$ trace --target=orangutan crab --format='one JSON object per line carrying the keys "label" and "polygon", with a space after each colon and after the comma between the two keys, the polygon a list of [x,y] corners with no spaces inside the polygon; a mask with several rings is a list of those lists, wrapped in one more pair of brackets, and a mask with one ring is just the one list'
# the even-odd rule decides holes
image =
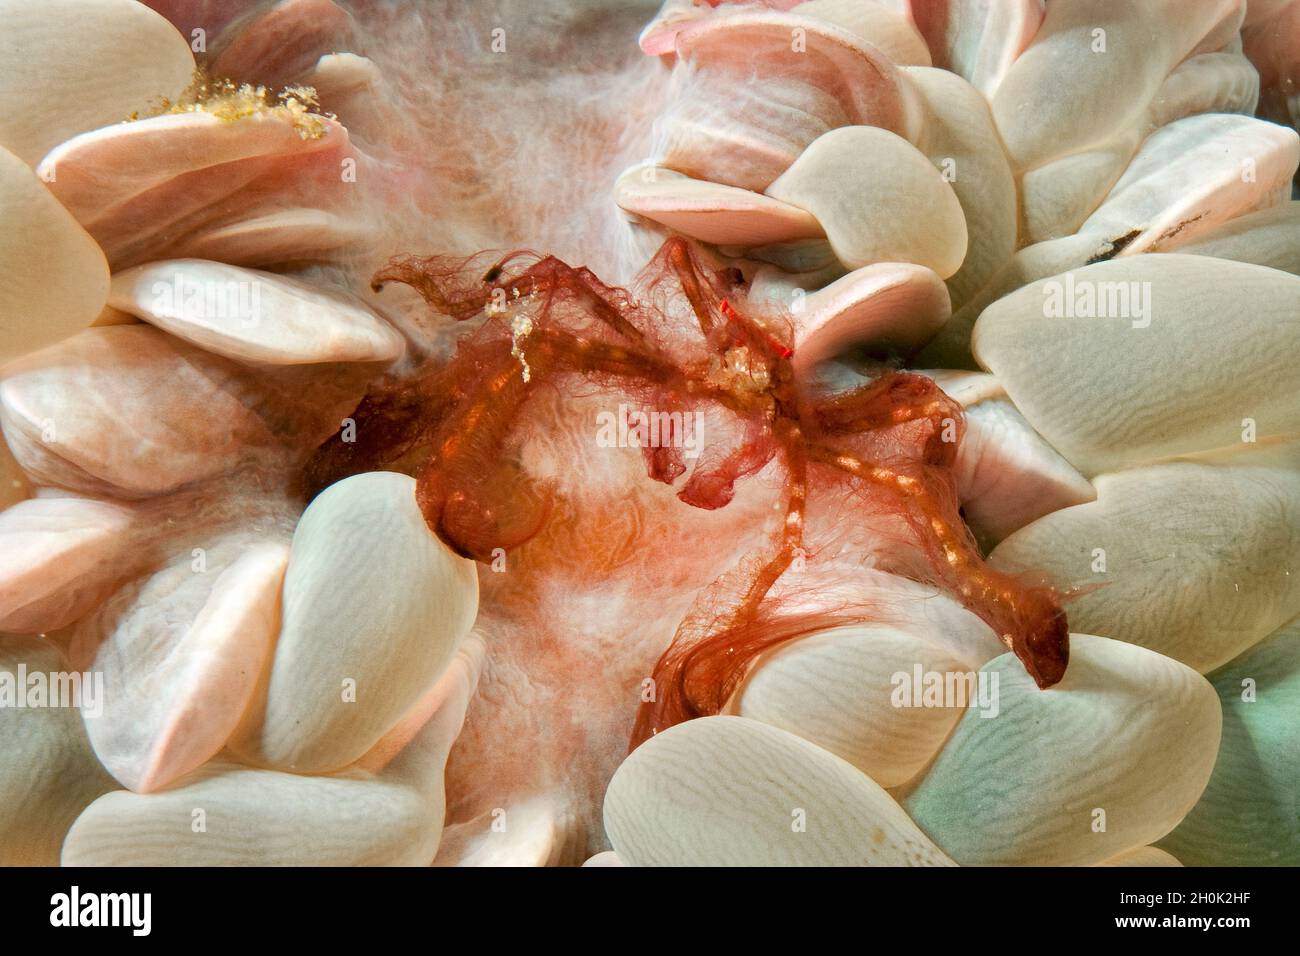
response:
{"label": "orangutan crab", "polygon": [[[710,511],[730,503],[737,483],[779,457],[784,474],[784,519],[767,555],[753,554],[703,593],[653,670],[654,687],[636,719],[631,746],[683,720],[719,713],[757,655],[779,644],[853,618],[845,613],[783,618],[765,603],[771,588],[803,552],[805,507],[811,488],[846,476],[869,493],[886,495],[905,518],[928,561],[928,577],[989,623],[1042,689],[1060,681],[1068,660],[1068,627],[1057,593],[988,568],[959,513],[952,470],[964,423],[960,407],[927,376],[893,370],[848,391],[825,396],[802,386],[795,373],[789,318],[754,315],[744,305],[746,281],[737,269],[710,269],[688,241],[677,236],[665,242],[647,269],[651,289],[670,304],[648,305],[553,257],[511,254],[482,271],[480,261],[438,257],[397,259],[373,278],[376,290],[392,280],[412,285],[436,311],[464,320],[487,312],[484,324],[463,340],[453,361],[384,395],[370,395],[357,412],[359,431],[373,437],[360,447],[334,437],[309,465],[312,484],[323,487],[345,470],[385,465],[426,442],[433,450],[418,476],[417,499],[431,529],[456,553],[482,562],[531,538],[546,519],[546,496],[503,456],[517,411],[535,389],[564,378],[612,383],[654,407],[682,410],[707,402],[722,407],[739,422],[735,440],[708,448],[676,495],[683,503]],[[670,485],[688,471],[680,446],[643,447],[648,477]]]}

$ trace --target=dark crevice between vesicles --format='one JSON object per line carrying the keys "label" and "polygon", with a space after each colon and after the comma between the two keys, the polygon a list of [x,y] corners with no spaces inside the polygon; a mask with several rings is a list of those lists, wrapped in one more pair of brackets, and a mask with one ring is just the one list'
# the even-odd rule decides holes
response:
{"label": "dark crevice between vesicles", "polygon": [[1118,255],[1139,236],[1143,233],[1143,229],[1138,228],[1110,241],[1107,248],[1087,260],[1084,265],[1090,265],[1108,261]]}

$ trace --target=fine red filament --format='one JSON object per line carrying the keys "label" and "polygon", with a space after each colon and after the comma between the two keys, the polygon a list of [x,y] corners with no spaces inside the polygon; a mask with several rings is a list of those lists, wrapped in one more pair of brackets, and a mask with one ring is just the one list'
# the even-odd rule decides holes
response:
{"label": "fine red filament", "polygon": [[989,624],[1043,689],[1060,681],[1068,661],[1068,628],[1058,592],[989,568],[959,513],[953,465],[965,423],[960,407],[927,376],[893,370],[855,389],[829,394],[806,393],[794,377],[789,320],[746,308],[744,279],[735,270],[707,268],[687,241],[674,237],[663,245],[649,266],[640,296],[602,284],[589,270],[525,252],[498,260],[408,257],[394,261],[375,276],[376,289],[391,281],[409,284],[440,314],[462,320],[486,316],[479,327],[461,339],[452,360],[373,392],[354,413],[359,441],[330,440],[308,467],[308,481],[318,488],[342,476],[416,453],[428,456],[417,474],[417,500],[432,531],[457,553],[483,562],[534,537],[547,521],[548,496],[504,450],[526,401],[542,384],[588,383],[616,390],[658,409],[687,411],[707,406],[737,417],[741,438],[730,447],[706,449],[689,471],[680,447],[644,448],[647,476],[670,485],[686,475],[676,496],[688,506],[714,510],[730,503],[737,483],[777,460],[783,476],[784,522],[764,553],[753,555],[705,590],[653,670],[655,699],[642,705],[632,733],[632,747],[677,722],[719,712],[760,653],[849,619],[848,613],[787,613],[768,594],[803,550],[805,509],[810,493],[838,482],[883,502],[903,519],[927,564],[916,576],[942,588]]}

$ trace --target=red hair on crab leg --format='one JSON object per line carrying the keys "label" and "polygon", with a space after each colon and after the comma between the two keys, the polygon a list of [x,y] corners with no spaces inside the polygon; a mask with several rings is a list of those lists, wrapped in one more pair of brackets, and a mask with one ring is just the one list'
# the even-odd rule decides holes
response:
{"label": "red hair on crab leg", "polygon": [[736,269],[710,269],[685,239],[667,240],[644,272],[639,295],[604,285],[591,271],[531,253],[511,254],[485,268],[481,258],[412,257],[396,260],[376,275],[375,286],[395,280],[413,287],[437,312],[462,320],[485,315],[480,327],[462,338],[452,360],[364,402],[355,415],[369,444],[328,442],[307,469],[314,485],[417,452],[428,455],[417,476],[417,500],[430,528],[455,552],[484,562],[535,537],[548,519],[548,491],[505,451],[522,408],[538,388],[609,388],[657,408],[709,409],[733,417],[739,426],[730,441],[714,442],[688,471],[681,447],[644,448],[647,477],[670,485],[685,476],[676,496],[688,506],[712,510],[730,503],[737,483],[777,462],[782,477],[783,519],[766,553],[750,555],[703,592],[651,674],[656,692],[637,715],[631,746],[680,721],[718,712],[758,655],[781,644],[870,613],[859,607],[793,614],[771,593],[803,549],[808,496],[844,485],[873,508],[900,516],[925,563],[913,575],[941,587],[987,622],[1043,689],[1060,681],[1068,661],[1068,629],[1058,593],[989,568],[959,514],[953,467],[965,424],[960,407],[927,376],[894,370],[851,390],[825,394],[803,389],[795,377],[789,320],[747,309],[745,281]]}

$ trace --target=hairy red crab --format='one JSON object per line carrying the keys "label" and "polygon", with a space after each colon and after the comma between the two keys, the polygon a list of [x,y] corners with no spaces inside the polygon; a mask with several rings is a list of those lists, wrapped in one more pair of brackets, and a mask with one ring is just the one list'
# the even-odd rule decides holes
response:
{"label": "hairy red crab", "polygon": [[685,505],[710,510],[727,506],[738,482],[778,459],[784,476],[784,521],[766,553],[752,554],[702,593],[653,670],[653,686],[634,724],[631,747],[675,723],[719,712],[758,654],[806,634],[862,617],[861,608],[828,613],[788,613],[769,594],[778,580],[803,553],[805,504],[816,489],[848,481],[855,495],[876,497],[903,518],[926,561],[915,575],[943,588],[990,625],[1043,689],[1060,681],[1068,661],[1068,626],[1056,591],[990,569],[959,514],[953,467],[965,423],[959,406],[926,375],[892,369],[849,391],[821,392],[798,380],[794,372],[790,317],[763,314],[747,304],[745,278],[734,268],[712,269],[685,239],[668,239],[646,269],[645,296],[604,285],[590,270],[532,253],[515,253],[490,263],[483,257],[408,257],[395,260],[373,277],[376,291],[389,281],[410,284],[436,312],[461,320],[487,316],[446,363],[430,362],[421,373],[371,391],[354,414],[355,441],[337,435],[320,448],[307,468],[308,483],[316,490],[352,474],[430,451],[417,476],[417,499],[430,528],[456,553],[485,562],[534,538],[548,518],[549,495],[509,452],[517,417],[530,396],[541,388],[582,389],[584,382],[623,393],[647,407],[686,414],[706,404],[735,420],[731,440],[710,442],[690,471],[679,439],[643,446],[648,477],[670,485],[685,477],[677,496]]}

